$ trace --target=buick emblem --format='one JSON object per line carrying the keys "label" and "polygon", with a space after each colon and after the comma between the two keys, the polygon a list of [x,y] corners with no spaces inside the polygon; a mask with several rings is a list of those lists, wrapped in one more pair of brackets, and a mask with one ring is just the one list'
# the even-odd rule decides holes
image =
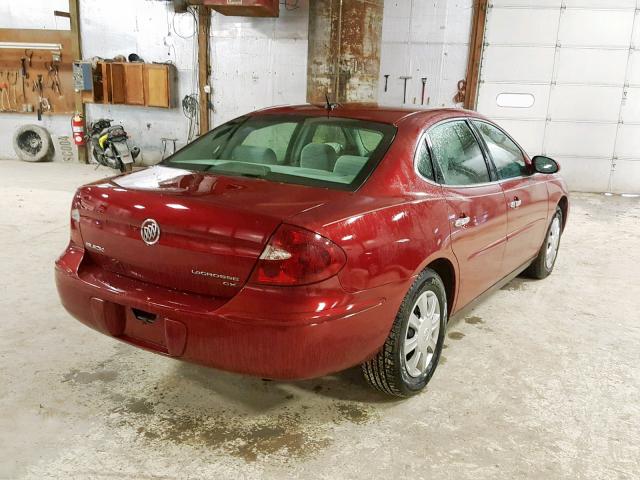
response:
{"label": "buick emblem", "polygon": [[142,240],[148,245],[152,245],[156,244],[159,240],[160,236],[160,228],[158,224],[155,220],[151,219],[147,219],[142,223],[140,232]]}

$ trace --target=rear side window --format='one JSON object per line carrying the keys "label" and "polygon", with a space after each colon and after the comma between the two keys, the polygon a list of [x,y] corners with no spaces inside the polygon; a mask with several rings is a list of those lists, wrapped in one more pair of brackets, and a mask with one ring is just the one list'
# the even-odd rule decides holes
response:
{"label": "rear side window", "polygon": [[491,181],[489,172],[481,149],[471,130],[465,121],[454,121],[438,125],[430,130],[428,134],[431,144],[433,154],[442,179],[444,184],[449,185],[460,185],[460,186],[486,183]]}
{"label": "rear side window", "polygon": [[483,122],[473,121],[481,136],[486,144],[500,179],[508,179],[527,175],[528,171],[524,156],[520,149],[504,132],[490,124]]}
{"label": "rear side window", "polygon": [[388,124],[337,117],[294,115],[273,115],[265,114],[241,118],[218,127],[196,141],[180,150],[163,162],[164,166],[236,176],[246,176],[278,182],[353,190],[359,187],[375,168],[391,144],[396,134],[396,127]]}
{"label": "rear side window", "polygon": [[416,167],[419,173],[424,177],[430,180],[435,181],[435,177],[432,164],[431,158],[426,141],[426,138],[422,138],[420,142],[416,156]]}

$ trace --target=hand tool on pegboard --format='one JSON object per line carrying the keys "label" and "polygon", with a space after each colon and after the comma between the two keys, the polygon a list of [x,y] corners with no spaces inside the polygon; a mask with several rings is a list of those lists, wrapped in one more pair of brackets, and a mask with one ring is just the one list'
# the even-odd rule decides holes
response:
{"label": "hand tool on pegboard", "polygon": [[45,67],[48,72],[48,79],[50,82],[50,87],[52,91],[57,92],[59,96],[62,96],[61,86],[59,76],[59,68],[58,63],[52,62],[50,63],[45,63]]}
{"label": "hand tool on pegboard", "polygon": [[11,94],[13,98],[13,107],[14,111],[18,111],[17,98],[17,81],[19,72],[15,71],[6,71],[7,80]]}
{"label": "hand tool on pegboard", "polygon": [[33,85],[33,91],[38,93],[38,105],[37,112],[38,120],[41,120],[43,112],[51,110],[51,106],[47,98],[44,97],[44,92],[43,77],[42,73],[37,75],[37,80],[34,80]]}
{"label": "hand tool on pegboard", "polygon": [[384,76],[385,80],[384,88],[384,92],[387,92],[388,90],[388,80],[390,76],[389,74],[385,74]]}
{"label": "hand tool on pegboard", "polygon": [[5,72],[0,72],[0,111],[11,111],[11,106],[9,94],[9,85],[4,80]]}

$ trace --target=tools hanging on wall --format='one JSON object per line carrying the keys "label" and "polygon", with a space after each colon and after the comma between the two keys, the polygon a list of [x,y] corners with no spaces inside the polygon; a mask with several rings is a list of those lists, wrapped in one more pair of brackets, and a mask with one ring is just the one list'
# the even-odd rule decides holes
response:
{"label": "tools hanging on wall", "polygon": [[407,88],[407,82],[413,77],[409,76],[400,76],[399,78],[404,81],[403,100],[402,104],[406,104]]}
{"label": "tools hanging on wall", "polygon": [[[425,105],[425,95],[426,91],[427,77],[422,77],[421,80],[422,84],[421,97],[421,105]],[[428,105],[430,99],[428,99],[427,102]]]}
{"label": "tools hanging on wall", "polygon": [[[428,77],[420,77],[420,82],[418,86],[421,90],[419,101],[419,105],[426,106],[430,105],[431,101],[431,98],[428,93]],[[403,81],[403,95],[402,104],[407,104],[407,95],[409,86],[409,81],[414,77],[405,75],[403,76],[399,76],[398,78]],[[389,88],[388,81],[390,74],[383,74],[384,82],[384,93],[387,93]],[[418,98],[414,96],[411,103],[415,105],[418,104]],[[460,84],[458,84],[458,88],[460,88]]]}
{"label": "tools hanging on wall", "polygon": [[0,29],[0,112],[25,113],[37,112],[39,120],[45,113],[58,114],[75,112],[75,101],[71,86],[72,77],[71,66],[71,55],[62,52],[71,51],[71,43],[70,32],[54,30],[34,30]]}

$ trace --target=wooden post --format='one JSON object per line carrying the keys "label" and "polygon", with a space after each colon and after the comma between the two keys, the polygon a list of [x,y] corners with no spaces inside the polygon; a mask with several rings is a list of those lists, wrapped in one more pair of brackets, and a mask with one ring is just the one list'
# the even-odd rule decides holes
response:
{"label": "wooden post", "polygon": [[[71,30],[72,50],[73,60],[81,60],[82,58],[79,9],[79,0],[69,0],[69,14]],[[85,106],[82,100],[82,92],[75,92],[74,97],[76,113],[80,113],[86,121]],[[78,146],[78,159],[80,163],[88,163],[87,146]]]}
{"label": "wooden post", "polygon": [[209,113],[210,95],[207,91],[209,85],[211,68],[210,63],[209,47],[210,37],[211,10],[208,6],[198,5],[198,22],[199,26],[198,31],[198,67],[199,89],[199,115],[200,135],[207,133],[210,128],[210,118]]}
{"label": "wooden post", "polygon": [[464,103],[464,107],[471,110],[475,109],[477,105],[481,63],[483,50],[486,20],[488,0],[475,0],[469,51],[466,85],[466,95]]}

